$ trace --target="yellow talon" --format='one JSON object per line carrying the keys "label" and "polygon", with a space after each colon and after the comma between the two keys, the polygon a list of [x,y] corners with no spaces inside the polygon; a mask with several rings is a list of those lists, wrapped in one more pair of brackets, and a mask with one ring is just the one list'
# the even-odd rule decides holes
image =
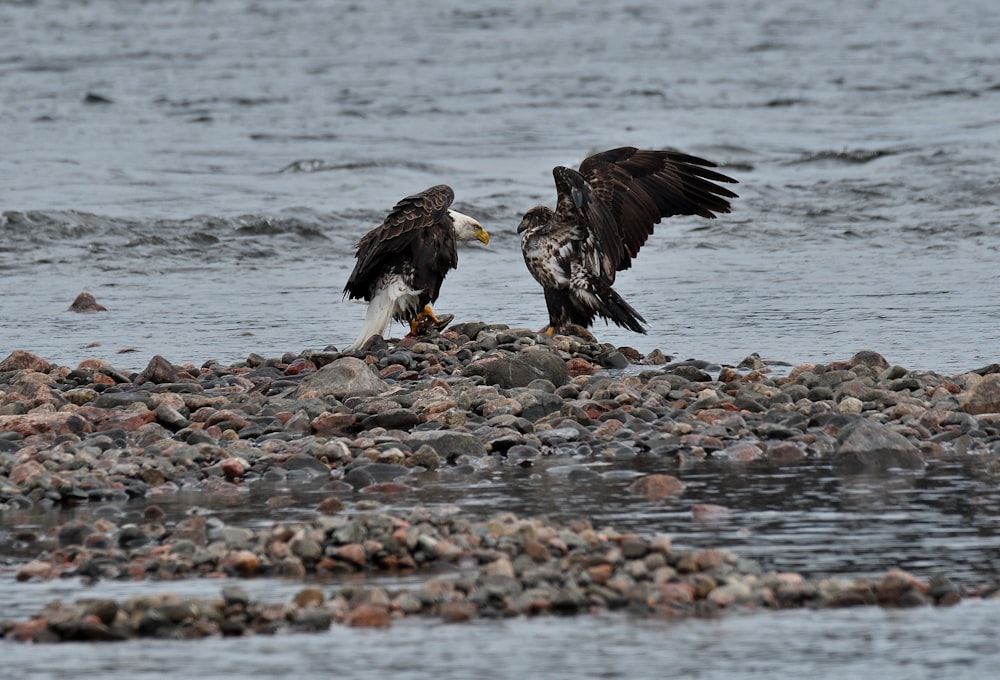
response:
{"label": "yellow talon", "polygon": [[434,313],[430,305],[426,305],[422,311],[418,313],[416,317],[409,322],[412,336],[421,335],[433,330],[441,331],[445,327],[454,319],[454,315],[450,314],[445,314],[440,317]]}

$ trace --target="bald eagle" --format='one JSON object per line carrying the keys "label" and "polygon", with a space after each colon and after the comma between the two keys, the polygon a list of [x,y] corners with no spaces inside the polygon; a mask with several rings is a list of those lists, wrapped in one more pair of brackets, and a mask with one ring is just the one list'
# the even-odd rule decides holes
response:
{"label": "bald eagle", "polygon": [[642,150],[624,146],[595,154],[584,160],[578,171],[558,165],[553,170],[557,193],[556,210],[543,205],[530,209],[523,217],[518,228],[525,265],[543,289],[550,322],[545,332],[551,334],[573,324],[589,329],[596,315],[638,333],[645,333],[645,319],[612,288],[618,271],[626,270],[661,218],[677,215],[697,215],[708,218],[731,211],[728,199],[738,195],[714,182],[736,183],[734,179],[709,169],[716,165],[701,158],[670,150]]}
{"label": "bald eagle", "polygon": [[457,267],[457,241],[478,240],[487,245],[491,237],[476,220],[449,208],[455,198],[452,188],[446,185],[437,185],[417,194],[402,199],[392,209],[382,224],[365,234],[357,244],[356,264],[344,288],[344,296],[369,302],[365,320],[358,338],[348,349],[358,349],[371,336],[384,334],[391,319],[409,322],[412,334],[428,321],[436,326],[448,323],[435,315],[429,304],[437,300],[443,280],[449,271]]}

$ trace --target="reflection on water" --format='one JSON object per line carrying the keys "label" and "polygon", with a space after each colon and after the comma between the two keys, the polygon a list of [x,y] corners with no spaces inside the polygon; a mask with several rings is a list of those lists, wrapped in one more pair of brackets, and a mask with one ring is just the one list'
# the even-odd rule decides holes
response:
{"label": "reflection on water", "polygon": [[[418,505],[440,513],[460,512],[471,518],[485,518],[506,512],[564,523],[584,516],[596,526],[646,534],[669,533],[677,549],[727,547],[773,571],[796,571],[813,578],[835,574],[878,575],[891,568],[904,568],[926,579],[939,572],[971,588],[994,581],[1000,570],[1000,489],[989,461],[978,458],[933,461],[924,472],[866,477],[836,476],[826,463],[810,462],[791,467],[706,461],[679,469],[668,460],[642,456],[619,462],[595,461],[590,457],[555,456],[537,459],[531,468],[507,466],[495,458],[484,459],[480,468],[452,467],[414,477],[410,493],[380,496],[345,490],[324,480],[291,479],[281,483],[257,481],[230,495],[209,495],[190,489],[152,500],[167,512],[167,527],[193,513],[210,515],[230,524],[260,528],[278,521],[309,520],[321,500],[335,493],[346,503],[348,512],[387,511],[405,513]],[[91,520],[102,515],[119,524],[141,521],[146,502],[131,501],[123,504],[6,512],[0,536],[0,556],[32,557],[38,548],[13,545],[10,534],[14,528],[53,527],[73,517]],[[653,502],[627,490],[633,476],[657,472],[677,475],[687,486],[681,496]],[[695,504],[716,504],[729,509],[726,515],[705,522],[691,513]],[[268,505],[272,496],[291,500]],[[275,506],[263,515],[259,508]],[[374,500],[377,510],[367,510]]]}
{"label": "reflection on water", "polygon": [[444,680],[464,680],[471,677],[576,679],[597,677],[611,678],[692,677],[714,680],[806,677],[818,679],[904,677],[913,680],[958,680],[991,678],[1000,659],[995,643],[995,626],[1000,607],[996,602],[972,602],[936,611],[868,608],[815,612],[801,610],[728,616],[720,619],[673,622],[628,619],[623,615],[485,621],[467,625],[431,624],[415,621],[398,622],[389,632],[336,627],[325,633],[280,638],[208,639],[196,643],[163,641],[109,645],[64,644],[41,653],[27,646],[8,647],[26,678],[62,678],[70,668],[78,676],[97,674],[134,678],[189,678],[192,671],[182,660],[197,648],[199,676],[215,678],[273,678],[293,671],[305,677],[391,677],[403,680],[432,677]]}

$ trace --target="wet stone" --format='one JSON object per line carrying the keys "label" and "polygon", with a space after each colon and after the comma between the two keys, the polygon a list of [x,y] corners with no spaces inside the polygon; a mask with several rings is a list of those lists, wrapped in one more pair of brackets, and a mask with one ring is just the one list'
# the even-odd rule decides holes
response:
{"label": "wet stone", "polygon": [[[725,466],[797,465],[804,460],[833,465],[840,475],[922,469],[923,464],[1000,452],[1000,420],[992,410],[993,373],[942,376],[890,366],[878,355],[794,368],[788,376],[772,376],[755,361],[738,370],[698,361],[648,365],[640,372],[602,370],[608,356],[641,361],[636,351],[599,344],[594,339],[472,324],[428,337],[372,341],[368,351],[341,357],[334,349],[275,357],[252,356],[232,366],[150,366],[149,375],[129,376],[98,360],[70,370],[23,353],[9,356],[0,383],[0,513],[73,505],[79,519],[60,519],[51,528],[18,530],[8,537],[21,550],[14,572],[19,581],[57,578],[159,580],[206,577],[323,579],[322,597],[264,606],[235,591],[209,604],[179,598],[120,603],[89,610],[69,604],[45,614],[46,626],[15,622],[16,639],[100,639],[113,635],[175,637],[323,629],[327,625],[389,625],[394,618],[411,615],[456,620],[538,613],[578,613],[617,608],[674,616],[765,606],[913,606],[951,604],[979,593],[941,576],[926,584],[905,574],[812,581],[796,574],[773,574],[724,550],[673,551],[668,537],[624,534],[577,519],[566,525],[508,514],[482,521],[471,519],[463,502],[426,493],[423,482],[479,483],[501,467],[535,484],[581,488],[594,481],[668,509],[700,531],[740,526],[738,510],[686,498],[684,480],[692,460]],[[182,492],[208,493],[224,507],[253,504],[258,482],[278,485],[247,525],[225,524],[208,509],[188,506]],[[368,590],[342,578],[411,573],[425,582],[408,594],[388,586]],[[485,367],[503,360],[523,373],[509,382],[488,380]],[[141,514],[130,509],[130,499],[157,503]],[[380,379],[375,368],[405,369]],[[877,483],[907,484],[914,475]],[[412,506],[428,498],[429,509]]]}

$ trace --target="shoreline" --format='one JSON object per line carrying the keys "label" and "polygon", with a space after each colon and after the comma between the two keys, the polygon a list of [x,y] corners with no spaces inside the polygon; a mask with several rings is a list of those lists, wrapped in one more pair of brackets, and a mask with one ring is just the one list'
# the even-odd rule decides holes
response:
{"label": "shoreline", "polygon": [[[0,522],[6,512],[151,498],[143,523],[68,521],[52,534],[26,537],[36,554],[17,566],[17,581],[53,578],[163,580],[211,575],[333,579],[355,574],[428,574],[420,589],[395,593],[348,584],[330,597],[308,586],[288,605],[260,605],[233,588],[211,602],[164,596],[101,604],[51,605],[36,619],[2,624],[5,637],[20,640],[117,639],[322,629],[334,623],[383,627],[402,615],[432,616],[447,620],[620,609],[659,616],[713,615],[731,608],[943,605],[996,594],[995,584],[956,584],[943,575],[926,581],[892,568],[880,577],[807,579],[798,574],[766,573],[727,550],[674,551],[668,537],[622,533],[581,520],[563,526],[510,513],[487,520],[437,515],[421,508],[403,514],[380,512],[377,502],[346,508],[335,488],[379,496],[407,493],[415,473],[497,457],[529,468],[537,458],[577,447],[608,457],[625,445],[647,456],[680,463],[708,458],[781,465],[809,459],[828,462],[838,474],[911,475],[936,458],[1000,454],[1000,368],[996,364],[950,377],[891,365],[878,353],[865,350],[842,362],[797,365],[778,377],[753,355],[736,367],[716,367],[694,361],[672,363],[658,349],[646,354],[596,342],[592,337],[552,336],[480,322],[459,324],[434,337],[370,341],[361,351],[341,354],[332,348],[267,358],[252,354],[242,362],[175,365],[157,355],[138,373],[121,372],[102,360],[86,360],[71,369],[19,350],[0,362]],[[331,491],[308,522],[278,522],[266,529],[213,524],[201,517],[165,518],[154,499],[183,487],[228,495],[260,479],[285,479],[292,472],[300,478],[329,478]],[[656,501],[683,494],[683,480],[668,474],[646,474],[621,483],[631,492]],[[705,506],[695,510],[709,515],[726,509]]]}

